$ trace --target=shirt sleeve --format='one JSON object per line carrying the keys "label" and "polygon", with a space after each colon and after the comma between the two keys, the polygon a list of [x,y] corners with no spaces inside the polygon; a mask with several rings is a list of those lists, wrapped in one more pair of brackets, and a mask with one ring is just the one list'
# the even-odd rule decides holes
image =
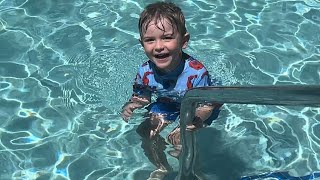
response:
{"label": "shirt sleeve", "polygon": [[205,67],[204,69],[203,67],[203,70],[202,68],[200,72],[199,70],[199,73],[193,84],[193,87],[201,87],[210,86],[210,80],[211,82],[210,77],[208,72]]}
{"label": "shirt sleeve", "polygon": [[143,68],[140,67],[138,71],[134,80],[133,89],[133,96],[139,96],[150,97],[152,92],[152,90],[148,85],[148,79],[146,75],[147,75],[148,71],[146,72],[144,72]]}

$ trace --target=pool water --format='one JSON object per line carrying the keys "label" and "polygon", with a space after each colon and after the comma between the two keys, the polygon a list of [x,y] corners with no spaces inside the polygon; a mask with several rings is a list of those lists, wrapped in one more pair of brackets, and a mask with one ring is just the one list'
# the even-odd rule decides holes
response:
{"label": "pool water", "polygon": [[[123,122],[119,114],[121,107],[131,95],[131,85],[138,66],[147,59],[138,40],[139,36],[137,26],[139,14],[146,5],[154,1],[104,0],[0,0],[0,179],[69,179],[73,180],[86,179],[146,179],[155,168],[144,155],[140,139],[135,130],[142,120],[143,111],[138,111],[128,123]],[[206,65],[211,75],[222,81],[224,85],[271,85],[294,84],[320,84],[320,4],[319,0],[287,1],[264,0],[256,1],[242,0],[236,1],[189,0],[176,2],[184,11],[187,22],[187,28],[191,35],[189,47],[186,52],[199,59]],[[209,128],[199,133],[217,135],[200,142],[199,147],[205,147],[208,142],[219,147],[206,148],[208,153],[199,153],[212,160],[207,177],[217,177],[215,169],[221,168],[223,163],[227,170],[223,179],[239,179],[239,176],[278,171],[287,171],[296,176],[302,176],[320,170],[319,158],[320,142],[320,108],[299,107],[238,105],[226,104],[223,109],[220,118]],[[178,169],[178,160],[168,157],[176,173]],[[246,167],[236,162],[246,163]]]}

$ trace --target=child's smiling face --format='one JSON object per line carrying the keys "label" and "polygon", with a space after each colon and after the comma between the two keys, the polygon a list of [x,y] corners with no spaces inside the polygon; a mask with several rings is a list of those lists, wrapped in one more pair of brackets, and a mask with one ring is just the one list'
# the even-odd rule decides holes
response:
{"label": "child's smiling face", "polygon": [[146,54],[151,61],[163,72],[168,72],[174,70],[179,64],[181,60],[182,53],[182,49],[186,48],[188,43],[189,38],[189,34],[187,33],[183,35],[180,34],[175,26],[173,26],[167,19],[163,19],[157,22],[153,21],[150,22],[146,30],[143,34],[141,38],[141,44],[142,44]]}

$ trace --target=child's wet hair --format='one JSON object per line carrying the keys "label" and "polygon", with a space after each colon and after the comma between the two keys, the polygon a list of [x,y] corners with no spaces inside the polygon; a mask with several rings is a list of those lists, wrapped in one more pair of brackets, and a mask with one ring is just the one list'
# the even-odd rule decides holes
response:
{"label": "child's wet hair", "polygon": [[[138,23],[140,36],[141,36],[146,32],[148,27],[150,23],[154,21],[156,26],[160,29],[164,31],[164,27],[163,22],[164,19],[168,20],[171,25],[172,25],[173,29],[177,29],[177,30],[182,36],[186,34],[187,32],[185,25],[185,19],[183,14],[180,8],[173,3],[165,2],[158,2],[148,5],[140,15],[139,24]],[[160,28],[158,24],[160,22],[161,26]]]}

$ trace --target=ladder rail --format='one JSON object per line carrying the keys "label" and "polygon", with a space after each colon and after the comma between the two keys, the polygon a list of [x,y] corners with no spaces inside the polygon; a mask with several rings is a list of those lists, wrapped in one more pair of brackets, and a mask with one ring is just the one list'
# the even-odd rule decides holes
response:
{"label": "ladder rail", "polygon": [[180,115],[180,119],[182,151],[179,161],[179,172],[176,180],[192,180],[196,178],[194,171],[194,165],[196,156],[194,131],[186,131],[187,124],[191,124],[195,114],[195,109],[198,103],[212,102],[215,103],[248,104],[265,105],[297,106],[316,107],[320,107],[320,85],[274,85],[272,86],[215,86],[194,88],[187,91],[182,100]]}

